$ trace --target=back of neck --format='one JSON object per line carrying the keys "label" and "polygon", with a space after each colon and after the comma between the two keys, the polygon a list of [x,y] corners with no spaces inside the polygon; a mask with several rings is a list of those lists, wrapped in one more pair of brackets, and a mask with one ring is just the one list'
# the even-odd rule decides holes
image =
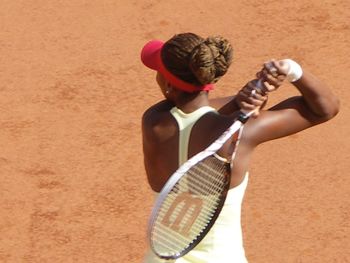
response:
{"label": "back of neck", "polygon": [[192,112],[204,106],[209,106],[208,93],[205,91],[201,91],[201,92],[193,94],[183,93],[176,97],[175,102],[176,107],[182,110],[183,112],[188,113]]}

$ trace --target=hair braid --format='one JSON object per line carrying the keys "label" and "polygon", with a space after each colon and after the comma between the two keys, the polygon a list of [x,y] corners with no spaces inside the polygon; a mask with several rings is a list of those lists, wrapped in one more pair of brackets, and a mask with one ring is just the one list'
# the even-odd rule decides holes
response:
{"label": "hair braid", "polygon": [[195,85],[203,85],[211,83],[215,83],[218,79],[226,73],[232,61],[232,48],[229,42],[225,39],[221,37],[210,37],[206,39],[192,33],[183,33],[175,36],[166,42],[162,50],[162,58],[164,63],[168,70],[181,79]]}

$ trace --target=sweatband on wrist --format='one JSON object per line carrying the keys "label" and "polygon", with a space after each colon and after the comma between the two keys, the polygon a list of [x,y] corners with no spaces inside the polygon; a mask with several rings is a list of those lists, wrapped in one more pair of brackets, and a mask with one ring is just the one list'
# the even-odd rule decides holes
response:
{"label": "sweatband on wrist", "polygon": [[289,68],[287,75],[287,80],[290,82],[294,82],[298,80],[302,77],[303,73],[301,66],[298,63],[291,59],[285,59],[281,61],[285,62],[284,63],[288,64]]}

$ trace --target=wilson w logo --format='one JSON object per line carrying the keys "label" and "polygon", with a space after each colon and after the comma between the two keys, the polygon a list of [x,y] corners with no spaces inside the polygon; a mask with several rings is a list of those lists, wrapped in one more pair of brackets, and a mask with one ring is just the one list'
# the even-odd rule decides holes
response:
{"label": "wilson w logo", "polygon": [[190,230],[200,213],[203,203],[203,201],[199,198],[194,197],[187,193],[182,193],[176,197],[169,209],[162,220],[162,224],[168,227],[182,235],[188,236]]}

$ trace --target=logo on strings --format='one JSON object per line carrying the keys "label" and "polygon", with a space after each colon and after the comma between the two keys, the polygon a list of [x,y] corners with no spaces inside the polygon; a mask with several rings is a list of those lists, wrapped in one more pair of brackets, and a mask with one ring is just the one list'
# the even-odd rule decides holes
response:
{"label": "logo on strings", "polygon": [[188,193],[183,193],[178,195],[171,205],[169,209],[162,220],[162,224],[170,228],[174,231],[184,236],[188,236],[190,230],[200,213],[203,205],[203,200],[197,197],[192,196]]}

